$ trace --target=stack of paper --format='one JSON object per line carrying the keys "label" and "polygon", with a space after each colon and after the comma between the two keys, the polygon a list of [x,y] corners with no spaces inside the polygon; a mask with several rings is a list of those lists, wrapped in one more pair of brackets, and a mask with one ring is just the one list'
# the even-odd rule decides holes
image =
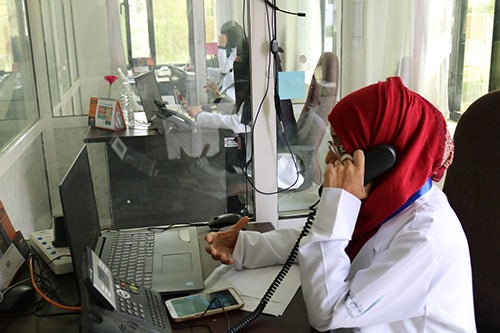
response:
{"label": "stack of paper", "polygon": [[[233,266],[221,265],[205,280],[205,291],[212,291],[233,287],[240,295],[245,303],[242,309],[251,312],[255,309],[271,283],[280,271],[282,266],[273,266],[255,269],[245,269],[240,271],[236,270]],[[264,313],[276,316],[281,316],[284,312],[300,286],[300,273],[297,265],[293,265],[289,271],[285,279],[283,280],[264,310]]]}

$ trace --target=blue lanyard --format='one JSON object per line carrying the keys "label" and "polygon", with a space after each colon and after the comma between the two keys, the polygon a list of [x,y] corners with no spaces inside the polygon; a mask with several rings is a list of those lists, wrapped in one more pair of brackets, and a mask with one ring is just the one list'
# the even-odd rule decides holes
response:
{"label": "blue lanyard", "polygon": [[432,186],[432,180],[429,178],[423,186],[415,193],[398,209],[380,224],[381,225],[386,222],[390,219],[398,214],[410,205],[420,197],[430,190]]}

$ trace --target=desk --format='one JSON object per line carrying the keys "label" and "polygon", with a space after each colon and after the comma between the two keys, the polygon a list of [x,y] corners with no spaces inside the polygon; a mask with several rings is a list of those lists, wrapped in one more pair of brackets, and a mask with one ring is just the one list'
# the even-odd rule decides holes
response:
{"label": "desk", "polygon": [[[110,213],[114,228],[131,228],[149,226],[205,221],[226,212],[225,152],[222,141],[217,154],[209,157],[191,158],[187,156],[177,159],[169,159],[167,148],[168,144],[166,137],[155,130],[137,128],[114,132],[95,128],[91,128],[83,141],[88,144],[105,143],[105,161],[99,161],[100,168],[92,167],[94,177],[98,172],[100,178],[109,180],[109,195],[97,193],[97,197],[108,197]],[[125,148],[121,157],[110,144],[111,140],[118,138],[122,143]],[[95,190],[105,188],[99,183]],[[103,178],[100,173],[108,174]]]}
{"label": "desk", "polygon": [[[78,332],[79,320],[79,313],[75,313],[59,309],[46,303],[41,310],[37,311],[37,315],[34,314],[35,306],[31,306],[24,310],[16,316],[8,316],[5,314],[0,314],[0,331],[4,333],[35,332],[39,333],[62,332]],[[72,273],[63,275],[56,275],[44,264],[41,258],[42,268],[47,273],[43,275],[49,279],[53,288],[57,290],[58,295],[68,304],[77,304],[79,300],[79,296],[77,292],[75,276]],[[23,265],[23,269],[21,269],[15,279],[20,280],[29,277],[28,265]],[[35,304],[42,299],[38,294],[31,304]],[[69,313],[66,315],[56,315],[62,313]],[[7,327],[3,328],[9,323]]]}
{"label": "desk", "polygon": [[[309,324],[301,290],[300,288],[287,308],[283,316],[276,317],[269,315],[263,314],[258,318],[247,328],[241,331],[243,332],[287,333],[292,333],[318,332],[309,326]],[[209,325],[213,333],[218,333],[225,332],[227,328],[227,321],[224,314],[217,314],[203,318],[190,321],[183,323],[176,323],[171,320],[173,332],[178,333],[209,333],[206,327],[195,327],[195,325]],[[199,227],[199,238],[201,247],[202,265],[205,279],[220,264],[212,259],[204,250],[204,236],[208,231],[208,227]],[[229,311],[228,313],[231,325],[237,324],[250,313],[242,310]],[[248,230],[256,230],[262,232],[268,231],[273,229],[272,224],[268,223],[257,223],[255,224],[249,224]]]}
{"label": "desk", "polygon": [[[282,317],[276,317],[263,314],[241,333],[247,332],[286,333],[292,332],[297,333],[305,333],[318,332],[309,326],[301,291],[300,288]],[[42,333],[65,332],[78,332],[79,322],[79,315],[74,314],[65,316],[43,317],[30,316],[15,318],[3,333],[33,332]],[[209,333],[206,327],[194,327],[194,325],[209,325],[214,333],[224,332],[227,328],[227,323],[224,314],[218,314],[204,318],[181,323],[170,322],[174,333]],[[204,237],[209,227],[198,227],[198,237],[200,241],[200,251],[204,276],[207,277],[219,264],[204,252]],[[72,274],[62,276],[51,275],[51,279],[61,282],[66,281],[62,289],[59,293],[68,303],[77,298],[76,284],[71,282]],[[235,325],[250,313],[240,310],[227,312],[230,319],[231,324]],[[249,229],[264,231],[272,230],[272,225],[267,223],[249,224]],[[50,306],[47,312],[56,313],[63,311]],[[9,318],[0,317],[1,323]]]}

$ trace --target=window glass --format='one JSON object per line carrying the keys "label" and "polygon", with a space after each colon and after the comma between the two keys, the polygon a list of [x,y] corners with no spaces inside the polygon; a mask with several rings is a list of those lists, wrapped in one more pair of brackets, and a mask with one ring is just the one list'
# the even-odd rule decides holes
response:
{"label": "window glass", "polygon": [[[283,49],[282,62],[285,71],[305,71],[306,90],[313,74],[316,59],[325,51],[333,51],[338,57],[342,68],[338,83],[339,87],[339,98],[357,89],[395,75],[400,76],[409,88],[419,93],[435,105],[448,118],[456,120],[474,100],[492,90],[499,76],[495,64],[495,44],[495,7],[497,0],[459,0],[404,2],[393,0],[343,2],[331,0],[327,1],[277,1],[277,6],[291,12],[305,12],[305,18],[277,12],[277,39]],[[300,143],[293,151],[297,158],[292,160],[288,154],[278,154],[278,184],[281,189],[289,185],[293,188],[279,193],[279,214],[283,216],[305,210],[317,197],[313,190],[320,184],[326,150],[325,140],[309,148],[315,155],[313,170],[316,175],[310,187],[307,181],[309,157],[298,149],[305,149]],[[299,99],[294,99],[294,114],[298,124],[304,120],[299,117],[308,107],[307,102],[302,106]],[[306,136],[318,135],[318,130],[314,129]],[[382,17],[385,24],[379,25]],[[314,128],[310,119],[309,128]]]}
{"label": "window glass", "polygon": [[494,12],[495,0],[469,0],[466,17],[465,34],[466,40],[463,58],[464,65],[463,72],[462,95],[460,109],[463,113],[469,105],[479,97],[485,94],[489,91],[490,74],[493,36]]}
{"label": "window glass", "polygon": [[[153,5],[155,38],[156,64],[161,65],[173,64],[183,66],[189,63],[190,59],[189,50],[189,29],[187,11],[187,1],[156,1]],[[187,13],[184,15],[178,15],[181,13]]]}
{"label": "window glass", "polygon": [[79,82],[77,81],[78,75],[73,28],[73,22],[71,2],[67,1],[60,1],[42,0],[42,13],[43,29],[45,45],[47,74],[49,78],[49,87],[51,103],[54,117],[78,115],[82,114],[83,111],[80,102],[72,103],[73,95],[79,95]]}
{"label": "window glass", "polygon": [[61,92],[64,93],[70,88],[70,70],[68,52],[68,42],[72,40],[68,37],[68,32],[66,29],[66,13],[64,9],[64,1],[55,1],[49,2],[52,7],[54,11],[53,22],[54,26],[53,28],[54,38],[58,41],[56,45],[57,47],[56,51],[58,55],[58,59],[57,76]]}
{"label": "window glass", "polygon": [[[128,210],[130,215],[131,207],[141,200],[148,199],[143,205],[155,205],[154,214],[180,222],[203,220],[228,212],[253,211],[251,189],[246,183],[247,165],[250,155],[250,124],[251,116],[250,93],[249,47],[246,39],[248,19],[242,20],[247,14],[243,7],[243,2],[227,0],[183,1],[170,0],[165,1],[125,0],[121,12],[124,52],[126,56],[129,81],[133,83],[138,94],[144,92],[136,82],[135,78],[153,70],[166,109],[178,113],[175,117],[163,119],[161,134],[154,138],[131,140],[123,140],[129,151],[153,163],[155,172],[138,174],[141,183],[133,195],[141,193],[141,198],[130,199],[127,205],[122,199],[127,191],[115,191],[112,179],[110,186],[114,222],[121,217],[119,211]],[[175,118],[184,116],[194,123],[194,128],[179,128]],[[116,159],[114,150],[108,148],[108,162],[121,163],[132,172],[130,167]],[[128,174],[121,179],[132,177]]]}
{"label": "window glass", "polygon": [[27,21],[25,1],[13,0],[0,0],[0,150],[10,143],[18,135],[38,119],[38,115],[33,65]]}
{"label": "window glass", "polygon": [[[41,7],[42,9],[42,14],[44,30],[44,36],[46,48],[46,62],[47,72],[52,74],[51,76],[54,78],[57,71],[54,37],[52,32],[51,17],[51,10],[50,10],[53,5],[53,1],[45,1],[45,5]],[[58,88],[58,80],[53,79],[48,81],[51,98],[51,104],[53,108],[60,100],[60,96]],[[64,44],[65,44],[65,41],[60,41]]]}
{"label": "window glass", "polygon": [[317,190],[322,181],[328,129],[327,115],[337,100],[340,76],[338,58],[340,48],[337,44],[339,40],[340,23],[337,18],[340,11],[340,2],[331,0],[303,1],[284,1],[277,1],[278,8],[294,13],[304,13],[305,17],[287,14],[279,11],[276,14],[276,38],[280,47],[279,55],[283,71],[292,72],[302,72],[303,81],[299,83],[304,96],[281,101],[281,119],[284,131],[278,126],[277,135],[278,154],[277,158],[278,176],[278,210],[281,217],[303,213],[313,203],[317,200]]}

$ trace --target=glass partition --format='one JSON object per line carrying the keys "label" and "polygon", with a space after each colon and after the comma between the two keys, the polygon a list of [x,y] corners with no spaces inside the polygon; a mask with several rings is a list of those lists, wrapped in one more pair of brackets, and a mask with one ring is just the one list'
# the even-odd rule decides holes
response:
{"label": "glass partition", "polygon": [[34,73],[25,1],[13,0],[0,0],[0,151],[10,143],[25,129],[34,123],[39,118],[37,106]]}
{"label": "glass partition", "polygon": [[297,83],[299,91],[288,100],[281,96],[281,119],[283,127],[277,129],[278,206],[279,216],[284,217],[301,215],[308,211],[308,207],[318,199],[317,190],[322,181],[327,137],[329,126],[326,117],[333,107],[338,97],[340,80],[339,58],[340,24],[339,15],[342,2],[330,0],[302,1],[281,1],[275,2],[279,8],[292,13],[302,13],[306,16],[300,16],[276,12],[276,37],[279,47],[281,71],[300,74],[301,81]]}
{"label": "glass partition", "polygon": [[[248,15],[243,1],[218,0],[192,1],[176,1],[124,0],[120,8],[122,38],[128,78],[148,119],[141,118],[137,112],[134,131],[138,132],[152,116],[159,131],[149,138],[128,137],[107,146],[113,219],[119,214],[132,216],[130,210],[135,201],[139,207],[154,207],[157,215],[168,216],[175,220],[207,220],[216,215],[231,212],[253,214],[251,186],[246,182],[249,175],[251,117],[249,51],[247,32]],[[152,96],[141,81],[145,74],[153,71],[160,97],[155,99],[163,105],[142,102],[144,95]],[[119,146],[125,146],[128,152],[151,166],[146,172],[119,153]],[[121,216],[125,222],[130,217]]]}

